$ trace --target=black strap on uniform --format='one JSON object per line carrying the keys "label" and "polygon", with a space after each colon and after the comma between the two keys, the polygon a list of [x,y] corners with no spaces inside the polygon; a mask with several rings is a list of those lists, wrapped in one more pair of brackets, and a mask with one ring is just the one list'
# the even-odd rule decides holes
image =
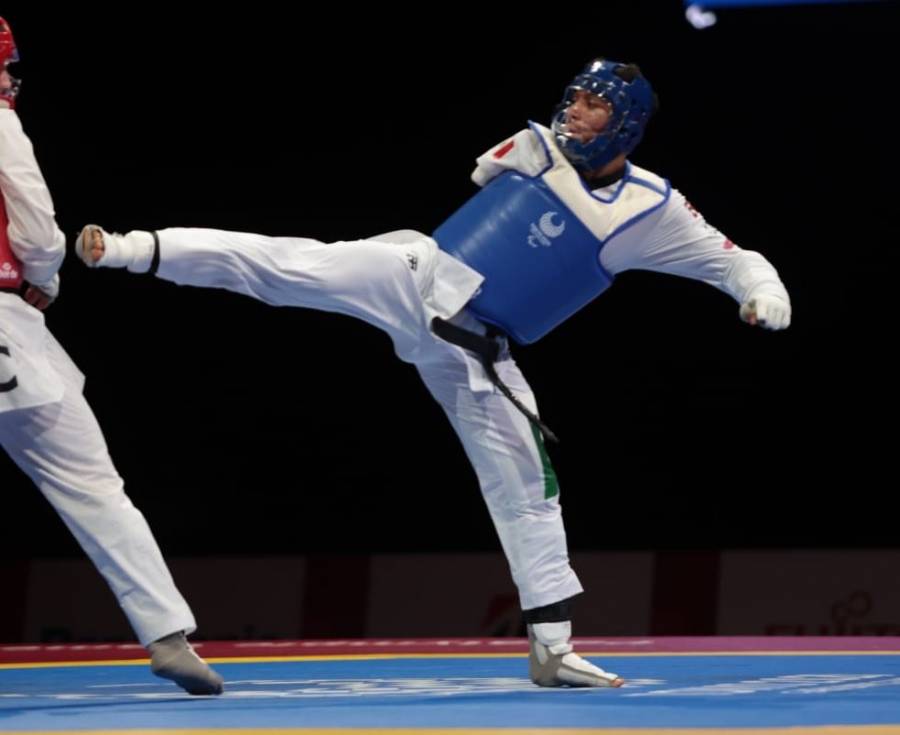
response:
{"label": "black strap on uniform", "polygon": [[156,231],[151,231],[154,242],[154,250],[150,267],[148,271],[149,276],[156,275],[160,262],[160,244],[158,235]]}
{"label": "black strap on uniform", "polygon": [[558,602],[548,605],[523,611],[523,619],[526,624],[532,624],[562,622],[572,619],[573,605],[576,595]]}
{"label": "black strap on uniform", "polygon": [[432,331],[439,337],[450,343],[472,352],[480,358],[482,365],[491,381],[533,425],[537,427],[547,439],[555,443],[559,443],[558,438],[542,420],[519,400],[500,378],[494,366],[500,356],[500,343],[495,337],[500,333],[490,332],[486,335],[480,335],[452,324],[439,317],[435,317],[431,324]]}
{"label": "black strap on uniform", "polygon": [[9,287],[11,286],[0,287],[0,292],[11,293],[19,296],[24,299],[27,292],[31,285],[29,282],[23,279],[21,283],[18,287]]}

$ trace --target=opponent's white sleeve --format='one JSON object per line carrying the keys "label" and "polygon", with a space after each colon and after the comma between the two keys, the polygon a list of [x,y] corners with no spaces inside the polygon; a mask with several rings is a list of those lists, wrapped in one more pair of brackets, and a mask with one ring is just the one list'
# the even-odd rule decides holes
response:
{"label": "opponent's white sleeve", "polygon": [[483,186],[502,172],[513,169],[529,176],[535,176],[541,173],[550,163],[541,141],[533,131],[526,128],[480,156],[476,161],[476,168],[470,177],[479,186]]}
{"label": "opponent's white sleeve", "polygon": [[790,300],[787,291],[774,267],[760,253],[740,248],[704,219],[689,203],[681,193],[673,189],[657,224],[647,236],[638,241],[627,238],[613,238],[601,251],[601,264],[613,274],[634,268],[683,276],[705,282],[727,293],[744,306],[757,299],[764,303],[774,300],[784,305],[785,311],[774,328],[787,327],[790,317]]}
{"label": "opponent's white sleeve", "polygon": [[52,199],[33,152],[32,144],[24,132],[17,114],[10,109],[0,109],[0,183],[9,221],[8,234],[11,249],[23,265],[25,279],[31,284],[42,287],[53,295],[58,288],[57,272],[65,256],[65,237],[57,225]]}

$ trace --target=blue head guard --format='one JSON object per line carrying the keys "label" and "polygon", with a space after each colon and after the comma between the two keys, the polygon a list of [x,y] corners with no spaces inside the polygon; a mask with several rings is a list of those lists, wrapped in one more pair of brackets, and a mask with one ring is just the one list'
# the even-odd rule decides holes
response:
{"label": "blue head guard", "polygon": [[[590,63],[567,87],[563,101],[558,107],[554,115],[551,127],[559,148],[576,169],[583,171],[592,171],[604,165],[622,153],[629,154],[641,140],[647,122],[657,107],[656,97],[649,83],[641,74],[637,66],[598,58]],[[574,102],[575,93],[582,90],[603,97],[612,105],[612,115],[606,127],[593,139],[585,143],[580,142],[566,131],[567,108]]]}

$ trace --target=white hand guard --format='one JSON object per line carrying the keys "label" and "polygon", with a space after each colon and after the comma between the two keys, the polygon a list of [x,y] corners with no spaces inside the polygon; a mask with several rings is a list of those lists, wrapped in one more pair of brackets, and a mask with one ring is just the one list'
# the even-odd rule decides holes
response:
{"label": "white hand guard", "polygon": [[[97,225],[86,225],[76,238],[75,247],[76,255],[90,268],[102,267],[125,268],[132,272],[141,273],[149,270],[154,254],[154,238],[152,232],[135,230],[125,234],[109,233]],[[97,240],[98,233],[103,251],[95,261],[92,246]]]}
{"label": "white hand guard", "polygon": [[791,304],[780,297],[772,295],[760,294],[750,298],[740,306],[739,314],[742,320],[752,325],[757,325],[770,330],[779,330],[787,328],[790,324],[791,318]]}

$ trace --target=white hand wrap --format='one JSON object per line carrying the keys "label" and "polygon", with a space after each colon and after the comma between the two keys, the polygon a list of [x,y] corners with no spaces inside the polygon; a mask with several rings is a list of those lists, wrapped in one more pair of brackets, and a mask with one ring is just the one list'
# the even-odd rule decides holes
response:
{"label": "white hand wrap", "polygon": [[60,287],[60,279],[58,274],[55,274],[48,282],[41,284],[30,284],[42,292],[52,301],[56,299],[59,293]]}
{"label": "white hand wrap", "polygon": [[778,296],[762,293],[753,297],[741,304],[739,313],[742,320],[749,323],[758,325],[769,330],[779,330],[787,328],[790,324],[791,318],[791,304]]}

